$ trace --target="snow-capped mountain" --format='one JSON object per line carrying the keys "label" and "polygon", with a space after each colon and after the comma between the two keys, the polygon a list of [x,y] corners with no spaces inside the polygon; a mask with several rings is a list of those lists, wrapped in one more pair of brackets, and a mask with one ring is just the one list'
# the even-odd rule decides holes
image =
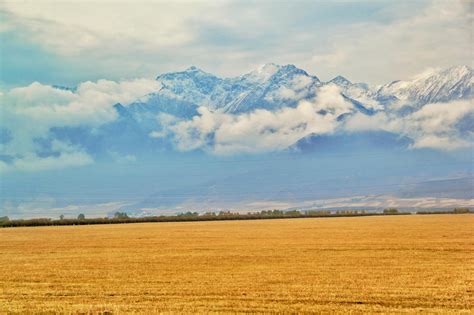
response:
{"label": "snow-capped mountain", "polygon": [[[317,76],[312,76],[303,70],[291,65],[282,66],[274,64],[266,64],[255,70],[239,77],[222,79],[192,66],[184,71],[160,75],[155,79],[161,83],[161,89],[134,102],[131,107],[133,111],[139,111],[148,108],[153,111],[157,110],[180,116],[194,114],[197,107],[204,106],[212,110],[221,110],[228,113],[239,113],[251,111],[259,108],[272,110],[289,106],[294,106],[302,99],[314,97],[316,88],[322,85]],[[173,100],[179,104],[173,104]]]}
{"label": "snow-capped mountain", "polygon": [[378,97],[395,97],[404,103],[419,106],[429,103],[446,102],[459,99],[469,99],[474,97],[474,87],[473,70],[468,66],[465,65],[461,66],[456,66],[443,70],[429,72],[418,76],[411,80],[405,81],[395,81],[380,87],[376,93]]}
{"label": "snow-capped mountain", "polygon": [[260,109],[274,110],[286,107],[294,107],[302,100],[309,100],[316,96],[319,88],[325,85],[333,84],[339,87],[343,96],[354,103],[362,112],[372,112],[384,109],[385,105],[394,104],[418,107],[428,103],[439,102],[445,102],[458,99],[468,99],[474,97],[474,82],[472,69],[468,66],[457,66],[444,70],[432,72],[418,76],[411,80],[403,81],[396,81],[377,87],[372,87],[365,83],[353,83],[341,75],[327,82],[321,82],[317,76],[311,75],[293,65],[278,65],[270,63],[264,65],[253,71],[238,77],[230,78],[221,78],[192,66],[184,71],[168,73],[157,76],[156,80],[161,83],[161,88],[157,91],[141,98],[130,104],[127,108],[143,120],[148,116],[163,112],[182,118],[189,118],[197,115],[197,108],[203,106],[213,111],[219,110],[226,113],[237,114]]}
{"label": "snow-capped mountain", "polygon": [[222,107],[226,113],[238,113],[247,112],[256,109],[264,109],[273,110],[285,107],[295,107],[300,100],[315,97],[317,87],[321,86],[320,80],[315,76],[311,76],[307,72],[292,65],[281,66],[273,64],[267,64],[251,72],[240,77],[229,79],[226,81],[230,92],[221,104],[217,104],[216,108]]}
{"label": "snow-capped mountain", "polygon": [[[50,132],[63,140],[95,152],[116,152],[126,154],[141,151],[166,150],[173,147],[175,139],[171,139],[167,124],[172,126],[178,122],[188,122],[181,128],[186,128],[184,134],[174,135],[188,140],[198,136],[198,140],[212,143],[214,135],[212,131],[207,134],[201,134],[196,129],[201,127],[199,120],[202,114],[200,107],[206,107],[208,112],[227,115],[225,119],[231,120],[244,113],[252,113],[259,109],[264,109],[272,113],[284,108],[296,110],[301,101],[309,101],[319,119],[324,116],[323,121],[336,125],[357,113],[369,116],[382,111],[387,112],[392,118],[401,117],[412,113],[429,103],[473,98],[473,70],[467,66],[458,66],[417,77],[409,81],[397,81],[378,87],[372,87],[364,83],[354,83],[340,75],[327,82],[321,82],[317,76],[311,75],[293,65],[266,64],[253,71],[234,78],[222,78],[203,71],[193,66],[183,71],[161,74],[155,78],[159,82],[158,89],[128,104],[118,104],[114,106],[118,118],[99,127],[88,134],[86,129],[75,128],[57,128]],[[472,114],[464,116],[455,127],[460,136],[467,137],[473,133]],[[340,111],[331,110],[338,95],[347,102]],[[328,88],[334,93],[319,106],[316,100]],[[311,121],[304,120],[293,129],[284,132],[291,133],[299,128],[306,128]],[[262,133],[270,135],[277,130],[270,124]],[[218,123],[221,118],[216,116],[211,124]],[[305,116],[315,114],[306,111]],[[184,132],[182,129],[171,132]],[[277,121],[279,116],[271,117]]]}
{"label": "snow-capped mountain", "polygon": [[278,65],[269,63],[241,76],[230,78],[221,78],[192,66],[183,71],[161,74],[155,78],[160,84],[160,89],[120,108],[120,123],[124,124],[124,117],[128,115],[127,121],[134,119],[134,131],[138,125],[144,134],[157,130],[157,117],[161,114],[168,114],[178,119],[190,119],[199,115],[198,108],[203,106],[210,110],[230,114],[248,113],[258,109],[273,111],[287,107],[295,107],[303,100],[313,100],[323,86],[336,85],[345,99],[353,104],[353,110],[340,117],[342,119],[356,112],[370,115],[378,111],[390,110],[393,103],[401,107],[417,108],[432,102],[442,102],[473,97],[473,70],[467,66],[459,66],[419,76],[410,81],[397,81],[377,87],[372,87],[365,83],[354,83],[340,75],[327,82],[321,82],[317,76],[311,75],[293,65]]}

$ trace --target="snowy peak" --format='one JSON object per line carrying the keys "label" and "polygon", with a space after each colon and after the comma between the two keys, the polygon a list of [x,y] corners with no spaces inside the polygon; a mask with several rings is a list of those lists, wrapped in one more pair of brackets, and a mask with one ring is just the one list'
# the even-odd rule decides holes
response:
{"label": "snowy peak", "polygon": [[347,79],[344,77],[340,75],[336,77],[329,81],[328,82],[328,83],[332,83],[341,86],[347,86],[352,85],[352,82]]}
{"label": "snowy peak", "polygon": [[281,69],[281,66],[277,65],[273,63],[269,63],[262,65],[255,70],[243,76],[245,79],[250,81],[257,82],[261,83],[266,81],[270,78]]}
{"label": "snowy peak", "polygon": [[215,89],[223,80],[194,66],[192,66],[181,72],[166,73],[158,76],[155,78],[163,85],[159,92],[162,95],[167,97],[176,98],[183,101],[192,102],[203,102]]}
{"label": "snowy peak", "polygon": [[441,71],[442,76],[457,77],[459,78],[467,76],[472,76],[473,69],[467,65],[457,65],[459,66],[454,66],[443,71]]}
{"label": "snowy peak", "polygon": [[231,87],[223,107],[226,112],[235,113],[247,112],[256,109],[265,109],[272,110],[284,107],[295,106],[299,100],[314,97],[316,88],[322,84],[316,76],[310,76],[307,72],[292,65],[285,65],[283,66],[270,63],[262,66],[255,70],[240,77],[233,78],[228,81]]}
{"label": "snowy peak", "polygon": [[438,102],[445,102],[458,99],[466,99],[474,97],[474,89],[473,70],[468,66],[462,65],[452,67],[444,70],[430,71],[421,74],[408,81],[395,81],[385,85],[380,88],[377,93],[381,96],[394,96],[400,100],[419,105]]}
{"label": "snowy peak", "polygon": [[245,112],[260,108],[271,110],[287,106],[293,106],[300,100],[314,97],[316,88],[322,84],[316,76],[311,76],[307,72],[292,65],[279,65],[272,63],[267,63],[250,72],[238,77],[230,78],[221,78],[205,72],[193,65],[182,72],[167,73],[157,76],[156,80],[160,82],[162,86],[160,90],[147,96],[139,101],[142,103],[147,102],[155,104],[163,104],[171,99],[192,104],[196,107],[205,106],[212,110],[220,109],[226,112],[235,113]]}
{"label": "snowy peak", "polygon": [[369,85],[365,83],[354,83],[349,80],[346,78],[340,75],[338,75],[338,76],[327,82],[325,83],[328,84],[335,84],[344,89],[353,88],[365,90],[369,90]]}
{"label": "snowy peak", "polygon": [[180,80],[190,79],[195,80],[207,78],[211,78],[218,79],[217,77],[200,69],[195,66],[191,66],[184,70],[185,71],[175,72],[165,73],[156,77],[156,80],[160,81],[171,80],[177,81]]}
{"label": "snowy peak", "polygon": [[221,78],[193,66],[179,72],[167,73],[157,76],[156,80],[162,84],[160,90],[150,94],[135,102],[136,110],[171,113],[182,117],[196,113],[198,107],[204,106],[213,111],[217,110],[235,114],[247,112],[257,109],[266,109],[271,111],[286,107],[295,107],[302,100],[308,100],[315,97],[320,87],[325,84],[334,84],[338,86],[342,95],[347,98],[374,112],[383,109],[391,104],[415,106],[419,107],[431,102],[442,102],[473,97],[473,70],[467,66],[456,66],[445,70],[429,71],[415,77],[410,80],[393,82],[374,89],[363,83],[354,83],[340,75],[327,82],[321,82],[318,78],[291,64],[285,65],[279,65],[272,63],[267,63],[250,72],[234,78]]}
{"label": "snowy peak", "polygon": [[186,72],[203,72],[203,71],[195,66],[191,66],[184,71]]}
{"label": "snowy peak", "polygon": [[[255,70],[244,75],[239,78],[252,82],[257,83],[264,83],[276,77],[294,76],[297,75],[310,76],[307,72],[303,70],[298,68],[294,65],[290,64],[286,65],[279,65],[272,63],[268,63],[261,66]],[[313,80],[319,81],[318,77],[312,76]]]}

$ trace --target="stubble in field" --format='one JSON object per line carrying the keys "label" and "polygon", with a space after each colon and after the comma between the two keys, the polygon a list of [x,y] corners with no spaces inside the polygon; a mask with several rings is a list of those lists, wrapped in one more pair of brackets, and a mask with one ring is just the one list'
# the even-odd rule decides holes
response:
{"label": "stubble in field", "polygon": [[77,312],[148,313],[166,312],[177,313],[242,312],[318,312],[322,311],[345,312],[468,312],[472,306],[474,230],[474,215],[418,215],[374,217],[170,223],[22,228],[0,229],[0,313],[73,313]]}

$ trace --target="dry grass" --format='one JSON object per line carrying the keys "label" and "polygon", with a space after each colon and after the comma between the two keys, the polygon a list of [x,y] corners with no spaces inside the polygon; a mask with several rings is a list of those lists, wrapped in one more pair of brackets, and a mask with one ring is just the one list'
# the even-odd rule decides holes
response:
{"label": "dry grass", "polygon": [[0,229],[0,313],[170,313],[285,312],[299,313],[320,312],[407,312],[468,313],[473,301],[473,215],[420,215],[406,216],[205,222],[49,227]]}

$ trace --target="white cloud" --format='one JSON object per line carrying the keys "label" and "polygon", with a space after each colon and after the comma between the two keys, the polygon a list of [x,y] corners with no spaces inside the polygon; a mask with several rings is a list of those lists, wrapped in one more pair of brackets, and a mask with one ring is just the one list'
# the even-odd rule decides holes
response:
{"label": "white cloud", "polygon": [[412,148],[429,148],[443,150],[454,150],[462,148],[468,148],[473,144],[463,139],[453,137],[434,135],[425,135],[427,136],[422,136],[416,140],[412,146]]}
{"label": "white cloud", "polygon": [[[455,62],[467,64],[471,62],[472,2],[463,0],[441,1],[426,2],[385,2],[382,9],[377,4],[361,3],[360,7],[367,7],[372,14],[342,18],[352,6],[344,7],[340,4],[303,2],[296,4],[290,2],[270,3],[263,1],[250,4],[233,1],[212,2],[202,1],[193,2],[171,1],[134,2],[130,1],[111,2],[35,1],[8,1],[1,4],[7,14],[0,29],[13,32],[23,40],[35,43],[77,65],[84,66],[89,71],[102,74],[107,73],[115,78],[133,75],[155,75],[159,71],[175,70],[189,65],[191,59],[199,66],[224,75],[235,75],[269,61],[296,64],[328,79],[342,72],[352,79],[381,83],[409,76],[431,66],[446,67]],[[329,8],[339,13],[327,14]]]}
{"label": "white cloud", "polygon": [[[117,115],[113,105],[117,103],[122,103],[126,104],[145,94],[158,90],[161,85],[154,80],[139,79],[135,80],[118,82],[103,80],[82,83],[78,86],[76,91],[62,90],[35,82],[26,87],[14,88],[0,96],[0,103],[2,107],[2,114],[1,119],[2,127],[10,130],[12,140],[0,146],[2,154],[15,157],[9,169],[23,170],[46,169],[71,165],[84,165],[92,162],[90,157],[78,147],[72,147],[67,143],[53,142],[53,151],[59,153],[59,156],[43,158],[39,157],[36,152],[37,146],[35,139],[47,137],[49,130],[54,127],[75,127],[79,126],[92,128],[116,119]],[[7,163],[2,163],[4,170]]]}
{"label": "white cloud", "polygon": [[[430,67],[438,67],[445,68],[457,63],[464,64],[471,64],[472,58],[472,28],[473,18],[472,1],[457,0],[449,1],[430,1],[426,7],[415,15],[402,17],[388,23],[372,22],[359,23],[335,29],[331,36],[330,44],[322,47],[315,47],[312,58],[302,64],[308,69],[315,68],[333,77],[341,72],[356,80],[369,80],[369,83],[376,84],[412,76]],[[398,12],[389,12],[392,17],[401,14]]]}
{"label": "white cloud", "polygon": [[463,137],[457,125],[460,120],[470,114],[474,114],[474,106],[471,100],[459,100],[446,103],[440,103],[426,104],[419,110],[405,116],[400,115],[389,111],[370,116],[358,113],[348,119],[344,126],[345,130],[350,132],[355,131],[371,131],[382,130],[399,134],[411,138],[413,141],[412,148],[430,148],[444,150],[453,150],[461,148],[466,148],[474,144]]}
{"label": "white cloud", "polygon": [[164,131],[152,133],[151,136],[158,137],[169,135],[173,138],[179,150],[185,151],[203,148],[217,154],[254,153],[286,149],[304,137],[314,134],[327,134],[333,132],[338,125],[337,118],[342,114],[353,111],[353,105],[345,100],[341,95],[337,86],[329,85],[319,89],[317,97],[311,101],[301,101],[296,108],[287,107],[273,112],[266,110],[259,109],[252,112],[238,115],[233,115],[220,112],[213,112],[203,107],[199,108],[200,115],[186,121],[175,121],[171,120],[169,124],[164,123]]}
{"label": "white cloud", "polygon": [[272,94],[268,94],[265,98],[265,100],[271,102],[289,100],[293,100],[297,99],[297,95],[295,91],[292,89],[288,88],[284,86],[281,86],[280,88],[273,93]]}
{"label": "white cloud", "polygon": [[78,151],[80,152],[61,152],[59,156],[39,157],[35,155],[28,155],[18,159],[16,159],[10,164],[0,161],[0,172],[17,171],[41,171],[55,169],[62,169],[74,166],[81,166],[93,163],[93,159],[88,154]]}
{"label": "white cloud", "polygon": [[424,106],[418,111],[411,115],[408,119],[417,121],[419,125],[419,128],[425,132],[432,133],[445,133],[451,131],[454,123],[467,114],[474,111],[474,105],[472,100],[463,100],[461,101],[454,101],[447,103],[440,103],[428,104]]}
{"label": "white cloud", "polygon": [[[461,100],[444,103],[427,104],[417,111],[404,115],[388,109],[369,116],[355,111],[352,104],[344,99],[336,85],[326,85],[318,89],[317,96],[313,101],[301,101],[295,108],[287,107],[275,111],[261,110],[235,115],[212,111],[204,107],[199,108],[199,114],[190,120],[180,120],[168,115],[162,115],[159,120],[164,129],[150,133],[151,137],[161,138],[170,136],[174,141],[178,150],[185,151],[204,149],[216,154],[254,153],[288,149],[301,139],[314,134],[328,134],[338,130],[344,132],[373,131],[386,131],[410,138],[413,142],[410,148],[430,148],[440,150],[454,150],[471,146],[472,142],[466,139],[465,133],[456,124],[467,115],[474,113],[474,107],[471,100]],[[354,113],[341,123],[336,118],[345,113]]]}
{"label": "white cloud", "polygon": [[310,89],[310,85],[314,82],[311,77],[300,75],[293,77],[287,86],[283,85],[278,88],[278,89],[271,92],[266,95],[265,100],[271,102],[276,102],[297,101],[306,98]]}
{"label": "white cloud", "polygon": [[371,116],[360,113],[357,113],[348,119],[345,124],[345,129],[350,132],[365,131],[390,130],[389,125],[389,120],[386,113],[381,112]]}
{"label": "white cloud", "polygon": [[[102,2],[89,3],[85,2],[80,3],[69,1],[58,2],[54,1],[35,1],[13,2],[8,1],[3,3],[4,9],[13,15],[5,24],[11,28],[22,28],[28,30],[31,39],[54,51],[58,52],[64,55],[77,55],[102,48],[105,40],[116,48],[124,47],[128,44],[133,43],[157,48],[172,47],[188,42],[191,38],[190,32],[186,31],[183,25],[186,19],[199,11],[204,11],[206,6],[189,6],[164,2],[138,5],[132,1],[126,1],[110,3]],[[178,14],[169,14],[173,12]]]}

